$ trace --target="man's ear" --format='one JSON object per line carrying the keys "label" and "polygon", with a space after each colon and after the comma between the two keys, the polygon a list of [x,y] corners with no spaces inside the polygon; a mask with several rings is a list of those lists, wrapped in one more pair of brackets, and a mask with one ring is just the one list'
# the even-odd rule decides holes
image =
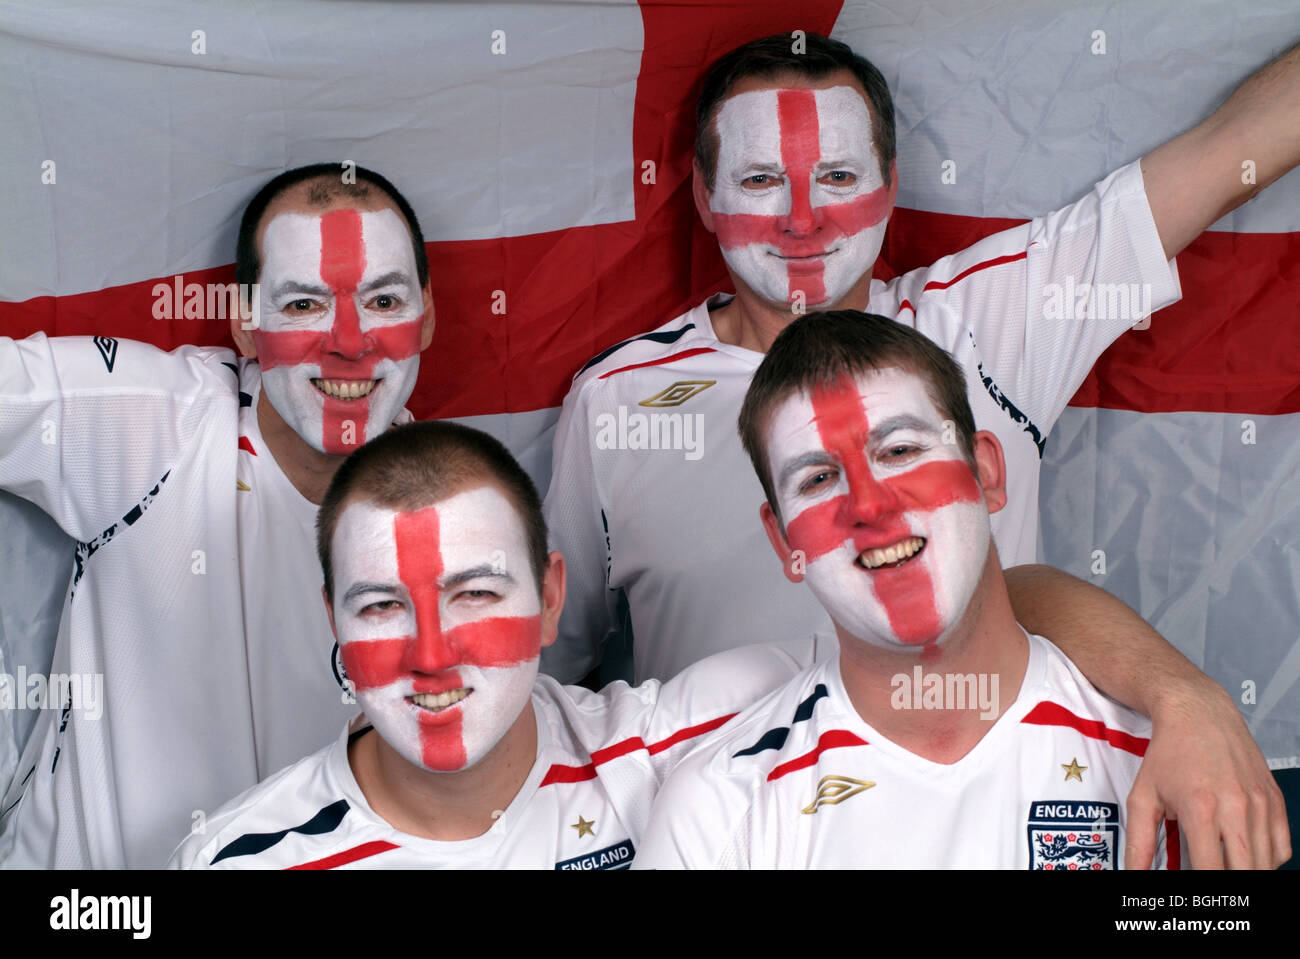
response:
{"label": "man's ear", "polygon": [[1006,485],[1006,469],[1003,449],[998,439],[992,432],[982,430],[973,435],[977,477],[981,486],[989,514],[996,513],[1007,504]]}
{"label": "man's ear", "polygon": [[337,641],[337,630],[334,619],[331,600],[323,584],[320,591],[323,599],[332,633]]}
{"label": "man's ear", "polygon": [[542,609],[541,613],[542,629],[541,643],[543,647],[551,645],[557,638],[560,618],[564,603],[566,588],[566,568],[564,558],[560,552],[554,551],[549,554],[542,586]]}
{"label": "man's ear", "polygon": [[706,229],[711,233],[715,232],[710,202],[712,192],[706,184],[704,173],[697,159],[693,164],[692,191],[697,211]]}
{"label": "man's ear", "polygon": [[421,353],[431,345],[435,327],[435,316],[434,303],[431,291],[431,282],[427,280],[422,289],[422,295],[424,311],[422,317],[420,348]]}
{"label": "man's ear", "polygon": [[793,583],[801,583],[804,577],[804,563],[789,546],[779,518],[769,502],[764,501],[760,507],[760,517],[769,540],[777,555],[781,560],[786,578]]}
{"label": "man's ear", "polygon": [[[241,301],[242,309],[233,311],[230,322],[232,339],[244,358],[254,359],[257,357],[257,351],[251,330],[244,329],[245,320],[241,314],[252,305]],[[260,322],[260,316],[251,316],[251,322],[254,326]]]}

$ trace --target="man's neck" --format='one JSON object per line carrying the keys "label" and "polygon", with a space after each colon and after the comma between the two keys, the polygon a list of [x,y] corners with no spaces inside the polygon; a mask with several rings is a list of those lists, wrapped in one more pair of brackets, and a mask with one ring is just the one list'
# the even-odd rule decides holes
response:
{"label": "man's neck", "polygon": [[467,840],[484,834],[514,799],[526,781],[537,757],[537,732],[535,712],[530,701],[512,727],[492,751],[473,767],[455,773],[437,773],[415,766],[393,750],[375,731],[361,737],[349,748],[348,757],[353,774],[373,811],[400,832],[428,839],[444,841]]}
{"label": "man's neck", "polygon": [[334,475],[346,456],[326,454],[309,445],[296,431],[285,422],[270,402],[264,388],[259,393],[257,408],[258,426],[268,450],[275,461],[296,489],[310,502],[319,505]]}
{"label": "man's neck", "polygon": [[[737,293],[731,301],[710,313],[710,321],[715,335],[720,342],[765,354],[778,335],[801,314],[795,313],[792,305],[776,305],[761,299],[733,275]],[[871,275],[869,271],[853,289],[838,302],[815,308],[819,310],[833,310],[846,309],[867,311]]]}
{"label": "man's neck", "polygon": [[[840,666],[843,683],[857,714],[885,737],[913,753],[936,763],[953,764],[970,752],[1017,697],[1026,672],[1029,651],[1026,639],[1014,616],[995,551],[991,550],[980,582],[961,620],[943,643],[917,652],[896,652],[857,639],[840,631]],[[921,668],[924,688],[915,691],[917,665]],[[949,691],[961,689],[960,700],[950,701]],[[975,682],[958,681],[958,677],[973,677]]]}

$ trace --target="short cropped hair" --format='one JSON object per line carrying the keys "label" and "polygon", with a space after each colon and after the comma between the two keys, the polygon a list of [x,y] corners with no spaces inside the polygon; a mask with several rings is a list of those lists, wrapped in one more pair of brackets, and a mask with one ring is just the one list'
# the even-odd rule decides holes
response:
{"label": "short cropped hair", "polygon": [[515,508],[524,527],[533,571],[540,591],[547,564],[547,530],[538,493],[530,478],[501,443],[484,432],[451,422],[428,421],[395,426],[351,453],[335,473],[320,507],[316,521],[317,547],[327,597],[333,603],[332,539],[342,512],[352,502],[367,501],[381,507],[397,510],[417,510],[453,495],[474,481],[495,482]]}
{"label": "short cropped hair", "polygon": [[420,287],[428,282],[429,268],[422,232],[414,210],[404,196],[383,176],[365,168],[355,166],[355,182],[343,182],[341,165],[336,163],[321,163],[296,168],[277,175],[260,190],[247,205],[241,219],[236,248],[236,282],[248,287],[259,280],[261,264],[257,248],[257,232],[266,210],[275,199],[299,184],[308,183],[307,202],[309,206],[327,207],[344,195],[359,201],[369,200],[377,190],[394,203],[405,220],[411,236]]}
{"label": "short cropped hair", "polygon": [[695,155],[709,189],[714,190],[719,145],[713,122],[720,105],[737,83],[748,77],[771,79],[792,74],[816,81],[842,70],[852,73],[861,85],[873,112],[873,143],[880,158],[883,181],[887,187],[891,182],[891,169],[896,153],[894,105],[887,83],[878,68],[843,43],[812,33],[806,33],[803,52],[795,54],[790,34],[780,34],[753,41],[734,50],[717,60],[706,73],[697,108]]}
{"label": "short cropped hair", "polygon": [[964,372],[946,351],[912,328],[883,316],[850,310],[813,312],[794,321],[778,335],[752,378],[740,412],[738,427],[743,445],[762,484],[767,499],[779,518],[780,512],[767,455],[765,434],[772,412],[794,393],[811,393],[818,387],[829,387],[842,378],[895,367],[923,378],[929,398],[945,418],[953,421],[964,458],[974,468],[974,418],[968,401]]}

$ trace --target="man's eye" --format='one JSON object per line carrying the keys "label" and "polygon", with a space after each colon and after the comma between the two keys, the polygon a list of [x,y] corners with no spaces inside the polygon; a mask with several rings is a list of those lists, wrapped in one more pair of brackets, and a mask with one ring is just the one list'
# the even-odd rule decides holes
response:
{"label": "man's eye", "polygon": [[825,486],[825,484],[833,482],[836,475],[833,470],[822,470],[806,478],[799,486],[799,493],[809,493]]}
{"label": "man's eye", "polygon": [[371,308],[374,309],[386,311],[394,309],[400,305],[400,300],[396,297],[390,294],[382,294],[375,297],[371,302]]}
{"label": "man's eye", "polygon": [[291,302],[288,306],[288,310],[292,312],[310,312],[316,305],[314,301],[309,299],[300,299]]}
{"label": "man's eye", "polygon": [[913,445],[903,444],[898,444],[887,448],[885,452],[887,457],[894,459],[902,459],[919,452],[919,448]]}
{"label": "man's eye", "polygon": [[820,182],[830,185],[846,186],[856,184],[857,178],[855,174],[849,171],[835,170],[825,174],[820,178]]}
{"label": "man's eye", "polygon": [[497,594],[491,590],[483,589],[475,590],[464,590],[457,594],[457,598],[465,598],[476,601],[496,598]]}
{"label": "man's eye", "polygon": [[760,189],[778,185],[782,182],[778,175],[762,173],[749,176],[742,181],[742,187],[749,189]]}
{"label": "man's eye", "polygon": [[361,615],[372,614],[379,614],[386,613],[401,608],[402,603],[398,600],[386,600],[368,604],[361,609]]}

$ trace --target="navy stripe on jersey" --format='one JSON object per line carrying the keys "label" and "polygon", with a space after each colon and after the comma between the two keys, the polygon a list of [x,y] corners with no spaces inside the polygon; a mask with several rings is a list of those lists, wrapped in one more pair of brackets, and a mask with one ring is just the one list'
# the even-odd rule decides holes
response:
{"label": "navy stripe on jersey", "polygon": [[678,330],[648,333],[623,341],[612,346],[591,359],[578,372],[577,376],[602,361],[623,347],[637,341],[647,340],[663,344],[670,344],[675,342],[689,331],[695,328],[695,323],[689,323]]}
{"label": "navy stripe on jersey", "polygon": [[[982,383],[993,400],[999,404],[1013,422],[1022,426],[1036,446],[1041,460],[1045,453],[1045,438],[1040,430],[1002,391],[983,367],[982,362],[977,361],[977,371]],[[976,346],[974,335],[968,331],[973,346]]]}
{"label": "navy stripe on jersey", "polygon": [[779,750],[785,744],[793,725],[810,720],[816,705],[822,698],[828,698],[829,694],[826,685],[819,683],[808,697],[800,703],[795,712],[791,727],[779,727],[766,731],[755,744],[734,754],[733,758],[761,753],[770,749]]}
{"label": "navy stripe on jersey", "polygon": [[87,560],[92,555],[105,545],[126,526],[133,525],[150,505],[170,475],[170,469],[149,492],[122,519],[102,532],[91,541],[76,543],[74,554],[75,570],[72,582],[70,598],[75,595],[76,588],[84,574]]}
{"label": "navy stripe on jersey", "polygon": [[341,799],[322,809],[307,821],[298,826],[271,833],[255,833],[245,834],[222,848],[212,860],[211,865],[224,859],[257,854],[273,847],[291,833],[299,833],[305,835],[321,835],[332,831],[339,826],[350,807],[346,800]]}

